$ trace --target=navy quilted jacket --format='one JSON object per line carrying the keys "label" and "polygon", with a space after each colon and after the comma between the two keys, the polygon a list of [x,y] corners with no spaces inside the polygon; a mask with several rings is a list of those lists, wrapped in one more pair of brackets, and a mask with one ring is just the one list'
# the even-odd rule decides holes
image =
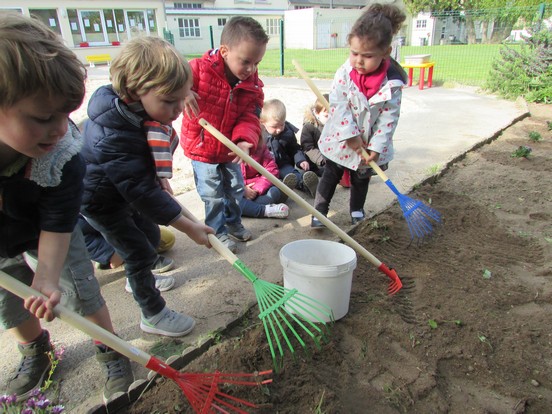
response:
{"label": "navy quilted jacket", "polygon": [[122,102],[110,86],[104,86],[96,90],[89,101],[88,110],[89,119],[85,124],[83,132],[85,142],[82,151],[87,164],[84,185],[85,186],[81,211],[83,215],[92,217],[118,211],[127,208],[133,208],[145,215],[158,224],[167,225],[180,216],[181,207],[160,187],[151,153],[142,126],[142,118],[129,111],[127,106]]}

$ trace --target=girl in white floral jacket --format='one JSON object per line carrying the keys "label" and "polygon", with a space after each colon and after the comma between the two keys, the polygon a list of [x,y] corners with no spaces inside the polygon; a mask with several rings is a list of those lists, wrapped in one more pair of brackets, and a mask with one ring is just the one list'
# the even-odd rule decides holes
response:
{"label": "girl in white floral jacket", "polygon": [[[397,7],[391,4],[373,4],[367,8],[355,23],[348,37],[350,52],[349,58],[336,72],[329,97],[330,103],[330,116],[323,130],[318,144],[321,152],[328,160],[318,187],[314,205],[319,212],[326,215],[337,185],[346,169],[350,170],[351,181],[350,196],[350,209],[352,225],[365,218],[364,207],[372,171],[367,164],[373,160],[384,169],[393,156],[392,138],[399,118],[402,93],[402,88],[405,82],[404,70],[390,56],[392,39],[405,19],[404,13]],[[316,228],[323,227],[322,223],[313,216],[310,226]],[[368,150],[369,158],[364,160],[361,155],[362,149]]]}

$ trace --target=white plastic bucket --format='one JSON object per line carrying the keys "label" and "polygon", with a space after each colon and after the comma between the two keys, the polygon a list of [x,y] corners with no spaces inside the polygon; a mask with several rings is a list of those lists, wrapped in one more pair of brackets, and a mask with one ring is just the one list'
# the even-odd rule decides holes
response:
{"label": "white plastic bucket", "polygon": [[[356,267],[356,255],[353,249],[343,244],[326,240],[306,239],[292,242],[285,245],[280,251],[280,261],[284,271],[284,287],[288,289],[297,289],[299,293],[316,300],[332,309],[335,321],[348,314],[353,271]],[[329,317],[322,315],[317,315],[322,320],[329,322]],[[308,315],[303,315],[315,323],[317,321]]]}

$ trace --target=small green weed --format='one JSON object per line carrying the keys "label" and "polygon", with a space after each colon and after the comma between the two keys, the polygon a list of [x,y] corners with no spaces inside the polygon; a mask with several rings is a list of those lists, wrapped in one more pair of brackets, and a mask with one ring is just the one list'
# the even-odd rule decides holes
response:
{"label": "small green weed", "polygon": [[547,126],[549,131],[552,131],[552,121],[547,121]]}
{"label": "small green weed", "polygon": [[321,395],[320,400],[315,408],[314,413],[317,414],[324,414],[325,412],[322,407],[324,401],[325,391],[326,390],[323,390]]}
{"label": "small green weed", "polygon": [[534,142],[538,142],[542,140],[543,139],[540,133],[536,131],[532,131],[530,132],[529,133],[529,139]]}
{"label": "small green weed", "polygon": [[153,344],[149,351],[152,354],[165,359],[170,357],[174,355],[181,355],[183,352],[189,345],[184,343],[181,340],[165,338]]}
{"label": "small green weed", "polygon": [[492,350],[493,350],[493,346],[491,344],[489,340],[484,334],[480,333],[478,335],[478,339],[483,343],[487,344],[490,348]]}
{"label": "small green weed", "polygon": [[412,405],[412,399],[409,394],[407,390],[402,388],[401,386],[394,387],[393,385],[385,385],[383,389],[385,394],[385,398],[388,402],[390,404],[402,412],[407,412],[408,406]]}
{"label": "small green weed", "polygon": [[441,168],[441,165],[439,164],[434,164],[427,169],[427,173],[430,175],[434,175],[438,173]]}
{"label": "small green weed", "polygon": [[511,155],[512,158],[528,158],[532,150],[530,147],[526,146],[519,146]]}
{"label": "small green weed", "polygon": [[415,335],[412,333],[410,333],[409,336],[411,348],[414,348],[421,343],[420,340],[416,339]]}

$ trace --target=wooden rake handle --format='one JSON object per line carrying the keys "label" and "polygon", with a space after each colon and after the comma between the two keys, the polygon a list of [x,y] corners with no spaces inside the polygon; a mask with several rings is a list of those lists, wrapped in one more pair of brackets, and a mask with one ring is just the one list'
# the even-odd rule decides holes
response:
{"label": "wooden rake handle", "polygon": [[[211,245],[221,256],[235,268],[245,277],[251,282],[254,282],[257,278],[233,252],[226,246],[213,234],[209,234],[208,238]],[[187,218],[196,223],[200,223],[200,221],[178,200],[173,196],[172,196],[174,200],[178,203],[181,209],[183,215]]]}
{"label": "wooden rake handle", "polygon": [[[95,324],[60,304],[54,308],[54,314],[63,321],[86,334],[92,338],[101,342],[116,351],[141,365],[146,366],[152,357],[144,351],[134,347],[130,344],[112,333]],[[46,297],[38,291],[28,286],[4,272],[0,270],[0,286],[22,299],[26,299],[32,296],[41,297]]]}
{"label": "wooden rake handle", "polygon": [[319,212],[291,189],[273,175],[236,145],[209,123],[205,119],[201,118],[199,124],[234,152],[238,156],[262,175],[297,203],[311,214],[319,219],[322,223],[350,246],[374,265],[379,268],[383,263],[375,257],[367,250],[325,216]]}
{"label": "wooden rake handle", "polygon": [[[292,62],[300,75],[304,79],[307,84],[317,97],[320,102],[324,105],[328,112],[330,111],[330,105],[329,103],[304,70],[297,61],[298,60],[293,59]],[[382,169],[378,165],[375,161],[369,161],[368,163],[370,167],[374,170],[383,181],[388,181],[388,178]],[[363,147],[362,149],[362,157],[366,160],[368,160],[369,155]]]}

